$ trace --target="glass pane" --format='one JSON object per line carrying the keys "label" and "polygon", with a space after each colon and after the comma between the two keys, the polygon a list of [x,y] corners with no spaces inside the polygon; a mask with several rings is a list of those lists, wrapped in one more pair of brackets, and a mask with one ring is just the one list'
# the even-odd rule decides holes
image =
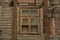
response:
{"label": "glass pane", "polygon": [[23,18],[22,21],[22,25],[28,25],[28,18]]}
{"label": "glass pane", "polygon": [[38,18],[36,17],[37,18],[33,17],[35,18],[31,18],[31,25],[38,25]]}
{"label": "glass pane", "polygon": [[22,10],[22,16],[28,16],[29,10]]}
{"label": "glass pane", "polygon": [[30,16],[38,16],[38,10],[37,10],[33,9],[35,10],[30,10]]}
{"label": "glass pane", "polygon": [[29,26],[27,25],[22,25],[22,32],[27,33],[25,32],[29,32]]}
{"label": "glass pane", "polygon": [[31,26],[31,32],[38,32],[38,26]]}

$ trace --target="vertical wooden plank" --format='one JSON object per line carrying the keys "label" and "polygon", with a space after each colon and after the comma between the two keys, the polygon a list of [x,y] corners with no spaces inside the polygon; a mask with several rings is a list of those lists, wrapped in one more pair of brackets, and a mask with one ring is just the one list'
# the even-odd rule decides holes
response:
{"label": "vertical wooden plank", "polygon": [[19,23],[20,27],[19,25],[20,29],[20,33],[22,33],[22,19],[23,21],[22,13],[22,9],[20,7],[20,25]]}
{"label": "vertical wooden plank", "polygon": [[30,18],[32,17],[28,17],[29,28],[29,32],[31,32],[31,27]]}
{"label": "vertical wooden plank", "polygon": [[40,7],[38,10],[38,31],[40,34]]}
{"label": "vertical wooden plank", "polygon": [[48,16],[48,0],[44,0],[44,14],[43,12],[44,20],[44,24],[45,32],[46,36],[45,34],[45,40],[50,40],[49,35],[50,37],[49,32],[49,25],[48,21],[49,23]]}
{"label": "vertical wooden plank", "polygon": [[[28,18],[29,22],[28,20],[29,26],[29,32],[31,32],[31,21],[30,23],[31,19],[31,17],[32,16],[28,15]],[[29,9],[28,9],[29,11],[31,10]]]}
{"label": "vertical wooden plank", "polygon": [[23,17],[20,17],[20,33],[22,33],[22,23]]}
{"label": "vertical wooden plank", "polygon": [[13,0],[14,4],[13,13],[13,28],[12,32],[13,30],[12,35],[12,40],[16,40],[16,32],[17,20],[17,0]]}

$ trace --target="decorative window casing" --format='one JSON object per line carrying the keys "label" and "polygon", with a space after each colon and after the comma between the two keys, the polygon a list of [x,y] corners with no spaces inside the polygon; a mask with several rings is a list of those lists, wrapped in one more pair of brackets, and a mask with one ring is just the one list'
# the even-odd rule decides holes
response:
{"label": "decorative window casing", "polygon": [[22,9],[21,7],[20,12],[20,29],[19,27],[20,33],[39,33],[40,31],[40,9],[39,8],[35,8],[29,9],[31,8],[26,8]]}

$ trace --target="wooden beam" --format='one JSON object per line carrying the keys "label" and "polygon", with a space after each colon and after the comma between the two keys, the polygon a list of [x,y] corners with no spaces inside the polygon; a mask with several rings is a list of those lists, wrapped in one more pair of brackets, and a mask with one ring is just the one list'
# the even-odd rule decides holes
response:
{"label": "wooden beam", "polygon": [[44,19],[44,23],[45,35],[45,40],[50,40],[50,37],[49,30],[50,32],[49,28],[50,28],[48,15],[48,0],[44,0],[44,14],[43,12]]}
{"label": "wooden beam", "polygon": [[16,40],[16,28],[17,24],[16,26],[17,22],[17,0],[13,0],[14,4],[13,8],[14,6],[13,11],[13,29],[12,32],[13,30],[12,35],[12,40]]}

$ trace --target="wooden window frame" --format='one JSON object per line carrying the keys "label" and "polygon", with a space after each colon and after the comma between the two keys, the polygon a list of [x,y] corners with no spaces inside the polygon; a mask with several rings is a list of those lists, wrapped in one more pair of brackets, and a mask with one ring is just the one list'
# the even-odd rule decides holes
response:
{"label": "wooden window frame", "polygon": [[[38,34],[39,33],[40,35],[40,8],[20,8],[20,14],[19,12],[20,17],[19,28],[19,33],[25,33],[23,32],[22,31],[22,25],[21,27],[22,23],[22,17],[24,18],[28,18],[28,23],[29,27],[27,28],[29,28],[29,32],[26,33],[31,34],[29,33],[34,34]],[[31,22],[30,18],[37,18],[35,17],[39,18],[37,19],[38,21],[38,32],[35,33],[31,32],[31,27],[30,20]],[[38,16],[31,16],[28,14],[28,16],[22,16],[22,9],[23,10],[29,10],[33,9],[31,10],[35,9],[38,10]]]}

